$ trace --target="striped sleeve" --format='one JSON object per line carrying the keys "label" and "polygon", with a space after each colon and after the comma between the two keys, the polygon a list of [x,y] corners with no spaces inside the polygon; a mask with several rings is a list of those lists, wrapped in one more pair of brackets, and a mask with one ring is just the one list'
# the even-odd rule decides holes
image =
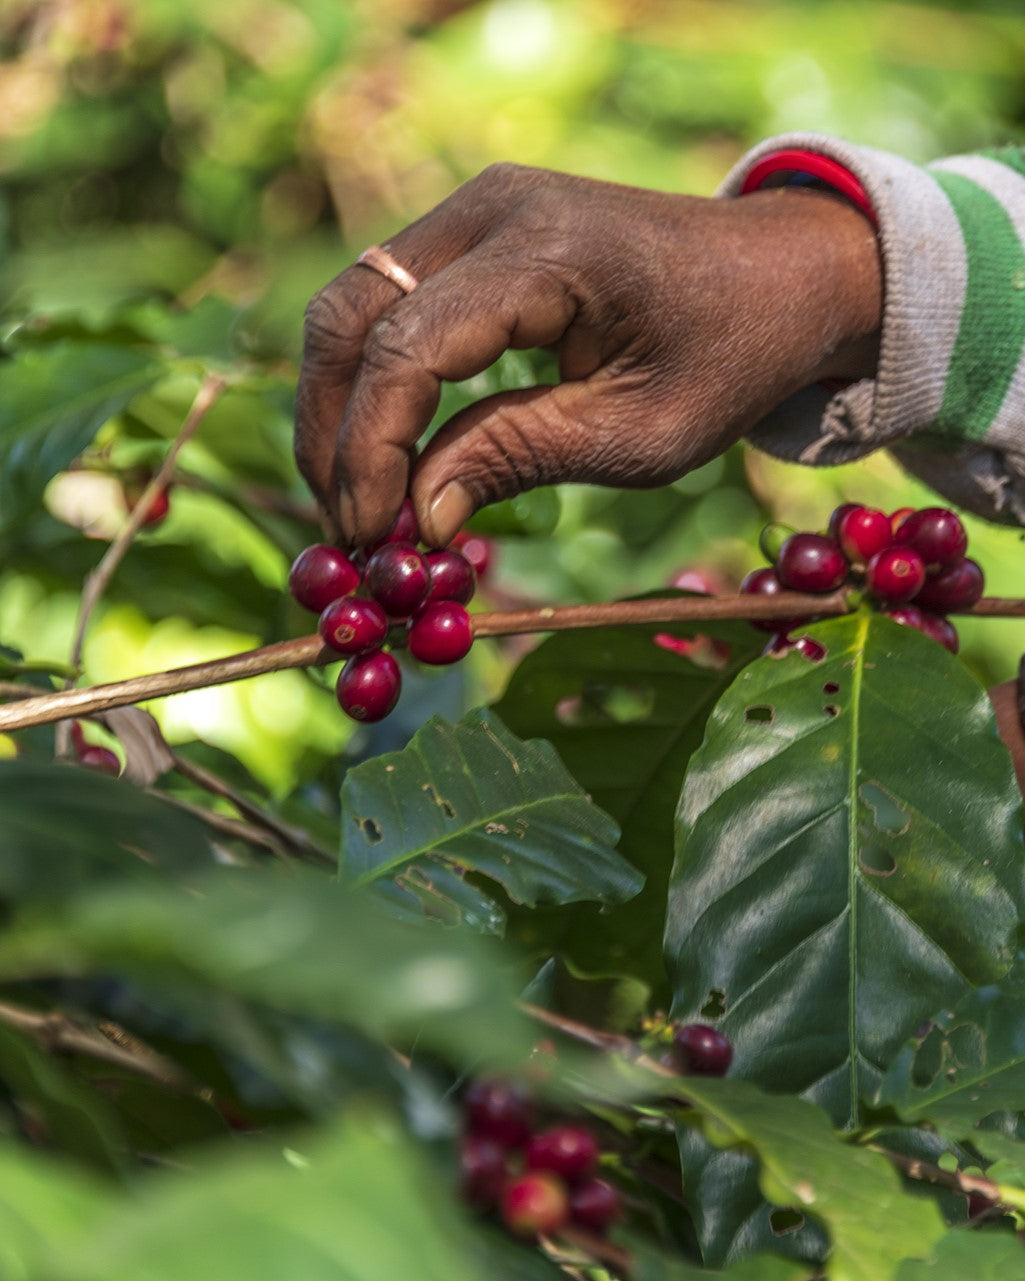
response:
{"label": "striped sleeve", "polygon": [[834,393],[810,387],[780,406],[751,432],[752,443],[780,457],[817,464],[843,463],[887,445],[906,468],[958,505],[1004,524],[1025,524],[1025,150],[1006,147],[920,167],[891,154],[811,133],[771,139],[749,152],[727,177],[719,194],[739,195],[747,172],[762,158],[787,147],[810,150],[836,160],[859,179],[877,216],[884,273],[884,314],[877,376]]}

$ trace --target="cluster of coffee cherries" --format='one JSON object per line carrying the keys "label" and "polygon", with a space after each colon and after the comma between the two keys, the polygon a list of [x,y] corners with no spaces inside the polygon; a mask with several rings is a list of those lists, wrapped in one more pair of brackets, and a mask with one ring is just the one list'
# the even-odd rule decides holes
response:
{"label": "cluster of coffee cherries", "polygon": [[121,764],[116,753],[110,748],[88,742],[85,738],[81,722],[74,719],[71,723],[71,742],[74,755],[80,765],[118,777],[121,771]]}
{"label": "cluster of coffee cherries", "polygon": [[459,1150],[460,1190],[465,1201],[479,1211],[497,1212],[508,1229],[517,1236],[528,1237],[555,1234],[570,1224],[601,1236],[622,1214],[621,1197],[615,1186],[597,1174],[600,1152],[597,1140],[590,1128],[571,1120],[535,1129],[535,1107],[529,1091],[516,1081],[483,1077],[470,1083],[463,1100],[465,1127]]}
{"label": "cluster of coffee cherries", "polygon": [[[348,659],[335,686],[339,704],[348,716],[362,722],[377,722],[391,713],[401,690],[401,673],[394,655],[387,646],[391,626],[404,624],[406,644],[413,657],[429,665],[446,665],[462,659],[470,649],[474,635],[466,605],[474,594],[478,575],[472,562],[456,545],[443,550],[419,551],[420,534],[411,502],[407,499],[387,536],[352,556],[333,546],[320,543],[307,548],[296,558],[289,575],[289,591],[300,604],[319,615],[318,631],[325,644]],[[463,538],[464,551],[469,551],[473,540]]]}
{"label": "cluster of coffee cherries", "polygon": [[[750,572],[741,583],[741,593],[773,595],[785,590],[824,594],[848,584],[864,590],[888,618],[919,630],[956,654],[959,636],[946,614],[970,608],[983,595],[984,575],[978,563],[966,556],[967,534],[959,516],[944,507],[901,508],[890,515],[856,503],[845,503],[833,510],[826,533],[785,531],[785,527],[768,526],[761,540],[762,550],[773,565]],[[796,648],[813,660],[825,656],[822,647],[810,637],[791,638],[789,632],[813,620],[814,616],[752,622],[755,627],[773,634],[765,652],[780,654]]]}

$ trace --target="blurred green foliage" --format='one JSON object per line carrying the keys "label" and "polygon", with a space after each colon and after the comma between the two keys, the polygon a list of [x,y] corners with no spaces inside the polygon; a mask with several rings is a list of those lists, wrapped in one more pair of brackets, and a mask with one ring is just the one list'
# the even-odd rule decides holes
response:
{"label": "blurred green foliage", "polygon": [[[169,521],[134,548],[91,629],[85,660],[92,680],[166,666],[299,632],[305,624],[279,595],[290,558],[317,530],[290,453],[291,401],[305,299],[368,242],[384,238],[490,162],[503,158],[626,182],[708,194],[748,145],[773,132],[809,128],[896,150],[915,160],[1023,136],[1025,29],[1018,3],[896,3],[880,0],[492,0],[483,4],[448,0],[144,0],[0,0],[0,332],[9,353],[60,341],[109,341],[163,353],[161,375],[102,429],[84,463],[105,520],[73,515],[87,486],[50,485],[48,508],[7,535],[0,579],[0,639],[38,658],[66,659],[80,582],[109,537],[117,491],[96,484],[157,463],[178,428],[204,367],[229,368],[234,385],[182,455],[179,494]],[[853,495],[894,507],[926,498],[884,458],[822,473],[783,467],[740,448],[654,495],[572,489],[525,497],[479,519],[502,537],[501,598],[600,599],[659,586],[681,565],[700,565],[733,582],[756,561],[756,530],[770,515],[796,525],[819,526],[835,501]],[[338,751],[348,736],[321,682],[289,672],[262,683],[173,699],[161,714],[172,738],[206,737],[239,756],[279,793]],[[966,625],[966,660],[985,679],[1006,679],[1025,644],[1025,624]],[[972,524],[971,537],[995,592],[1015,593],[1019,535]],[[530,382],[541,359],[520,355],[444,397],[443,415],[495,385]],[[505,667],[494,651],[477,657],[464,699],[498,691]],[[374,748],[360,735],[355,756]]]}

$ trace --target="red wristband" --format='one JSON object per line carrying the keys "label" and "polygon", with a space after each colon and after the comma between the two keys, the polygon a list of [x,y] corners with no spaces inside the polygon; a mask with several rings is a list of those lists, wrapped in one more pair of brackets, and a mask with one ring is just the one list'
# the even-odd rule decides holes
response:
{"label": "red wristband", "polygon": [[754,164],[743,179],[740,194],[748,194],[761,188],[775,175],[807,175],[826,184],[848,200],[868,218],[874,227],[878,226],[876,216],[863,186],[854,174],[833,159],[815,152],[796,149],[784,149],[764,157]]}

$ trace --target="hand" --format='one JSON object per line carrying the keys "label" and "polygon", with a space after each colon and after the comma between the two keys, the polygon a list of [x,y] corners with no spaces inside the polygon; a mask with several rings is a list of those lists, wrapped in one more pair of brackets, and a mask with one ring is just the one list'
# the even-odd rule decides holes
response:
{"label": "hand", "polygon": [[[355,264],[321,290],[309,305],[298,397],[296,453],[299,466],[342,540],[357,546],[383,534],[409,491],[427,542],[443,546],[476,508],[541,484],[573,481],[632,487],[665,484],[720,453],[790,393],[823,377],[865,377],[874,367],[881,302],[881,276],[874,234],[863,216],[831,195],[807,190],[774,190],[734,200],[710,200],[624,187],[545,171],[501,165],[490,168],[388,242],[388,251],[421,282],[409,296],[376,271]],[[559,354],[560,384],[500,393],[468,407],[442,426],[418,458],[414,449],[437,407],[442,381],[466,379],[486,368],[507,348],[550,347]]]}

